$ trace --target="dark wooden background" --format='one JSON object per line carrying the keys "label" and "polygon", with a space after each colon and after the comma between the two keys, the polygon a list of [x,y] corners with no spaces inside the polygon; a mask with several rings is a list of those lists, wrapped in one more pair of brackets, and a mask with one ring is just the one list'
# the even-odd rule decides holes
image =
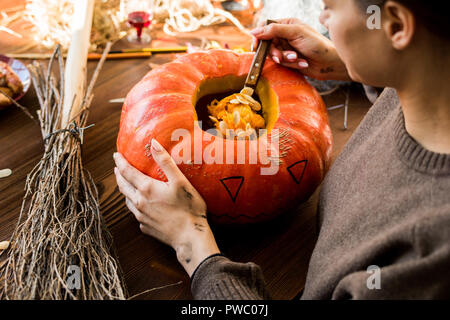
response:
{"label": "dark wooden background", "polygon": [[[189,278],[177,261],[173,250],[155,240],[140,233],[138,224],[125,205],[123,196],[119,193],[113,172],[114,164],[112,155],[116,148],[115,143],[119,127],[121,104],[111,104],[107,100],[123,97],[151,69],[149,65],[165,63],[175,58],[175,54],[159,54],[147,59],[137,59],[106,61],[94,91],[95,96],[87,123],[96,125],[85,132],[83,148],[83,163],[93,176],[99,191],[101,211],[111,231],[130,295],[136,294],[145,290],[180,282],[182,283],[141,295],[139,299],[191,299]],[[297,209],[269,223],[255,226],[234,228],[213,227],[219,246],[226,256],[236,261],[244,262],[253,261],[261,266],[269,289],[275,299],[293,299],[299,296],[304,286],[309,259],[316,239],[316,209],[319,189],[311,198]],[[0,112],[0,169],[11,168],[14,174],[0,180],[0,241],[9,240],[18,217],[24,193],[24,185],[27,174],[39,160],[44,149],[39,127],[14,106]],[[366,99],[361,88],[357,86],[350,91],[348,130],[343,129],[344,109],[330,111],[330,121],[334,137],[333,160],[340,151],[371,105]],[[203,29],[193,33],[180,35],[176,40],[181,44],[188,42],[199,44],[203,38],[235,46],[249,47],[251,39],[228,24]],[[30,40],[29,36],[19,39],[0,31],[0,54],[19,51]],[[20,103],[35,113],[39,106],[32,87]],[[340,90],[324,98],[328,106],[344,103],[346,90]],[[17,5],[22,1],[1,0],[0,10]],[[13,25],[14,30],[25,35],[24,26],[19,23]],[[130,46],[125,41],[120,41],[112,49]],[[156,29],[152,32],[154,37],[168,37]],[[88,62],[89,75],[95,66],[95,62]],[[39,46],[33,52],[44,51]]]}

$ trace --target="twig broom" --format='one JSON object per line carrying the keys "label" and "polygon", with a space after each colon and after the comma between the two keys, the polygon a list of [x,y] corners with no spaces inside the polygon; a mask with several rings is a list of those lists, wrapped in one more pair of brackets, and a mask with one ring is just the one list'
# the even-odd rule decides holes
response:
{"label": "twig broom", "polygon": [[[0,269],[0,298],[5,299],[125,299],[125,292],[119,266],[111,253],[111,238],[99,209],[97,189],[89,173],[83,169],[81,154],[81,146],[95,82],[111,45],[108,44],[89,84],[86,89],[86,59],[89,42],[90,26],[92,20],[93,0],[78,0],[75,7],[75,25],[65,71],[61,50],[58,45],[51,58],[46,73],[41,64],[35,63],[29,66],[34,86],[40,105],[38,115],[45,148],[43,157],[27,177],[26,191],[17,226],[12,236],[10,247],[3,252],[7,254],[7,259]],[[53,76],[52,69],[56,63],[59,70],[59,80]]]}

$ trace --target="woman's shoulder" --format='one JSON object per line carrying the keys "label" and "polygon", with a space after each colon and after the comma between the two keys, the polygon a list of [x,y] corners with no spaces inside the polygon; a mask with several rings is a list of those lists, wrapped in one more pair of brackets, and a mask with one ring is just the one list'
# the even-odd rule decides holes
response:
{"label": "woman's shoulder", "polygon": [[346,162],[348,157],[350,157],[358,149],[365,144],[372,141],[374,136],[381,133],[384,135],[390,131],[394,132],[395,126],[395,120],[401,111],[400,102],[396,90],[392,88],[385,88],[363,119],[350,138],[335,162],[336,163],[342,161]]}
{"label": "woman's shoulder", "polygon": [[393,113],[400,109],[400,103],[398,95],[396,90],[392,88],[385,88],[381,94],[367,113],[360,125],[354,133],[363,133],[359,131],[366,131],[370,129],[380,125]]}

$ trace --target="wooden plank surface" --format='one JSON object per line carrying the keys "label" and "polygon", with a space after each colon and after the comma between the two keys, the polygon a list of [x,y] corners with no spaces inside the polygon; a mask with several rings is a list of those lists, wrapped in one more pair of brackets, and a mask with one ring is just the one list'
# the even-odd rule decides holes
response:
{"label": "wooden plank surface", "polygon": [[[113,173],[114,164],[112,155],[116,148],[115,143],[119,127],[121,104],[110,104],[107,100],[123,97],[150,69],[149,64],[163,64],[177,57],[172,54],[159,54],[147,59],[114,60],[106,61],[94,91],[95,96],[88,122],[96,125],[85,132],[83,148],[83,163],[92,175],[98,187],[102,212],[114,238],[114,242],[125,277],[129,293],[133,295],[149,289],[179,282],[180,284],[141,295],[139,299],[191,299],[189,278],[177,261],[174,250],[140,233],[138,224],[125,205],[123,196],[118,191]],[[304,285],[309,260],[316,238],[316,209],[318,196],[317,192],[297,209],[269,223],[255,226],[234,228],[214,227],[219,246],[226,256],[236,261],[244,262],[253,261],[261,266],[269,289],[275,299],[293,299],[300,293]],[[0,111],[0,169],[9,168],[14,171],[10,177],[0,179],[0,241],[9,239],[17,220],[23,196],[26,176],[42,156],[43,144],[38,126],[14,106]],[[356,87],[351,92],[348,130],[343,129],[344,109],[330,111],[330,120],[334,136],[334,159],[340,151],[371,105],[363,95],[361,89]],[[231,26],[223,25],[203,29],[190,34],[180,35],[178,42],[183,45],[187,41],[197,44],[204,38],[234,45],[250,46],[250,39]],[[18,39],[0,31],[0,54],[20,49],[30,38]],[[34,113],[38,107],[35,93],[31,89],[20,102]],[[344,91],[340,90],[324,99],[329,107],[345,101]],[[2,0],[0,10],[17,5],[17,1]],[[120,41],[113,49],[127,47],[127,41]],[[95,62],[89,62],[87,71],[92,72]],[[162,32],[154,31],[154,38],[163,36]],[[14,30],[22,31],[19,24]]]}

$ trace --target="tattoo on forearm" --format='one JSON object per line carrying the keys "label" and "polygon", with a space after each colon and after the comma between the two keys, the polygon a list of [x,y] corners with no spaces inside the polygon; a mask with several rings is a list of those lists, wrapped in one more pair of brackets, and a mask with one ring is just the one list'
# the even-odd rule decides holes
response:
{"label": "tattoo on forearm", "polygon": [[189,206],[189,211],[195,216],[205,219],[207,219],[207,216],[204,214],[198,214],[194,213],[193,206],[193,199],[194,197],[192,193],[185,188],[184,186],[179,190],[177,195],[180,200],[185,201],[186,201],[188,206]]}
{"label": "tattoo on forearm", "polygon": [[181,244],[177,249],[177,255],[178,259],[180,262],[183,261],[188,264],[191,262],[192,256],[192,245],[189,241],[188,243]]}
{"label": "tattoo on forearm", "polygon": [[192,192],[191,194],[184,186],[178,191],[177,195],[178,197],[181,201],[185,201],[189,207],[189,210],[192,211],[192,206],[193,206],[192,202],[193,198]]}
{"label": "tattoo on forearm", "polygon": [[185,193],[183,194],[185,198],[189,199],[187,200],[191,200],[193,199],[193,195],[187,190],[186,189],[185,187],[182,187],[182,191]]}
{"label": "tattoo on forearm", "polygon": [[194,223],[194,225],[195,229],[201,232],[203,232],[205,227],[205,226],[199,223]]}

